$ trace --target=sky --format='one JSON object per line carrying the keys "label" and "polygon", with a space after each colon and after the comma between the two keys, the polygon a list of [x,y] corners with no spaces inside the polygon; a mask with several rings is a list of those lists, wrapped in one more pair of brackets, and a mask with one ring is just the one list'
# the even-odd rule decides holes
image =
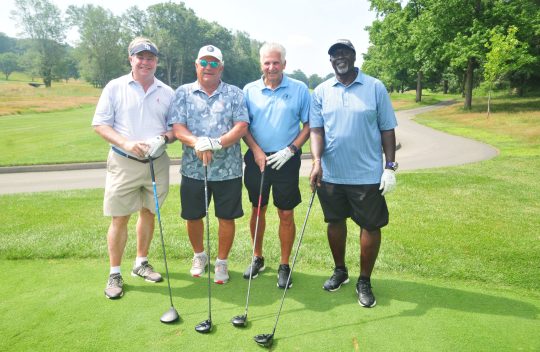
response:
{"label": "sky", "polygon": [[[332,72],[327,51],[329,47],[336,39],[346,38],[351,40],[357,51],[357,67],[362,65],[362,54],[366,53],[369,45],[369,37],[364,27],[371,25],[376,15],[369,11],[369,2],[365,0],[277,0],[270,1],[254,0],[184,0],[186,7],[193,9],[198,17],[217,22],[227,29],[247,32],[251,38],[262,42],[275,41],[284,45],[287,51],[287,59],[286,73],[299,69],[309,76],[315,73],[323,77]],[[117,15],[121,15],[129,6],[137,6],[142,10],[153,4],[167,2],[166,0],[49,0],[63,12],[71,5],[95,4],[110,10]],[[0,31],[11,37],[20,38],[20,30],[9,14],[15,9],[15,0],[2,0],[2,10],[0,14]],[[68,36],[68,42],[75,43],[78,34],[72,31]]]}

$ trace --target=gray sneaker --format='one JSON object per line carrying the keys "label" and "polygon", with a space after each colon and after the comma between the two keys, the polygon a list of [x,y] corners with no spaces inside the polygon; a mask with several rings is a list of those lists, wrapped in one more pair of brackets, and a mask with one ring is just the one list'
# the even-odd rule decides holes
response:
{"label": "gray sneaker", "polygon": [[146,261],[144,262],[142,262],[140,266],[134,268],[131,274],[131,275],[135,277],[138,276],[144,278],[145,280],[146,281],[154,283],[162,281],[162,277],[160,273],[154,271],[153,267]]}
{"label": "gray sneaker", "polygon": [[215,264],[214,269],[215,270],[214,281],[217,284],[224,284],[228,282],[229,281],[228,266],[226,262],[219,262],[219,264],[216,260]]}
{"label": "gray sneaker", "polygon": [[205,269],[207,265],[208,257],[207,255],[204,251],[203,254],[199,255],[194,255],[192,261],[192,266],[190,270],[190,274],[194,277],[199,277],[204,274],[206,270]]}
{"label": "gray sneaker", "polygon": [[122,297],[123,295],[123,279],[120,273],[116,273],[110,275],[107,283],[105,291],[104,291],[106,298],[112,299],[116,299]]}

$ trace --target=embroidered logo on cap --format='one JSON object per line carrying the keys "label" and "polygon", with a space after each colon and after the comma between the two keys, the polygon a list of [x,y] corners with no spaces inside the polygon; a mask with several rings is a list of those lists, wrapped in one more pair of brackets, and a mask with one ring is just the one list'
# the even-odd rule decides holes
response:
{"label": "embroidered logo on cap", "polygon": [[212,46],[208,46],[207,49],[208,52],[213,52],[214,51],[214,47]]}

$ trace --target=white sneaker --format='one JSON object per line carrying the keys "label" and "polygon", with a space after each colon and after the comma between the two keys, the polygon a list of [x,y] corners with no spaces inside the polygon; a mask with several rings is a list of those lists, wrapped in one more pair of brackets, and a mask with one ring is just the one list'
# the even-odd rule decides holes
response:
{"label": "white sneaker", "polygon": [[227,263],[228,262],[218,261],[216,259],[215,265],[215,269],[214,282],[218,284],[224,284],[228,282],[229,278]]}
{"label": "white sneaker", "polygon": [[193,259],[192,260],[192,266],[190,270],[190,274],[194,277],[200,277],[203,273],[204,275],[208,259],[207,253],[203,252],[203,254],[198,255],[194,255]]}

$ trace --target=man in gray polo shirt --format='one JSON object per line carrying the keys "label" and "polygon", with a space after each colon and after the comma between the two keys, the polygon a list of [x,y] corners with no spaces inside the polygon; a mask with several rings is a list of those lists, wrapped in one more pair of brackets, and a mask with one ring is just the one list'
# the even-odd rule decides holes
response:
{"label": "man in gray polo shirt", "polygon": [[158,48],[148,39],[139,37],[134,39],[128,47],[128,58],[132,69],[129,74],[113,80],[106,85],[99,100],[92,123],[95,131],[111,145],[107,161],[107,172],[104,201],[104,215],[113,217],[107,235],[110,266],[110,273],[105,292],[106,297],[112,299],[123,296],[123,282],[120,266],[128,235],[128,223],[132,213],[139,212],[136,228],[137,236],[137,255],[132,275],[141,277],[150,282],[160,282],[162,278],[149,263],[147,257],[154,230],[155,210],[153,191],[148,158],[153,158],[159,203],[163,203],[168,193],[169,183],[169,158],[165,152],[166,144],[176,139],[167,124],[167,114],[174,91],[169,87],[154,77],[158,60]]}

